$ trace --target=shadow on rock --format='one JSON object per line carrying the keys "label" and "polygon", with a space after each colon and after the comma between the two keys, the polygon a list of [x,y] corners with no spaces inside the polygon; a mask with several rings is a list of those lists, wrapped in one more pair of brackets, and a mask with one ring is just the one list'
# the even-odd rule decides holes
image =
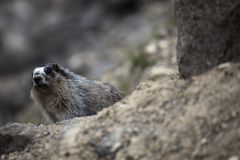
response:
{"label": "shadow on rock", "polygon": [[31,142],[30,138],[26,136],[16,135],[15,136],[11,135],[4,135],[0,134],[0,155],[2,154],[6,154],[16,151],[21,151],[25,149],[27,145]]}

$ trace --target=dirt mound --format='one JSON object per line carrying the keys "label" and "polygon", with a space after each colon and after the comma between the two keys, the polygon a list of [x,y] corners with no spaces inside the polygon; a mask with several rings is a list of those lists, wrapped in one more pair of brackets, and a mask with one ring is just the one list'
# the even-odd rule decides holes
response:
{"label": "dirt mound", "polygon": [[181,159],[208,159],[214,160],[239,159],[240,155],[239,151],[240,145],[240,110],[239,106],[240,102],[240,90],[239,86],[240,78],[240,65],[224,64],[206,74],[187,80],[180,80],[172,76],[163,76],[153,81],[148,81],[143,83],[129,96],[122,101],[94,116],[87,118],[78,118],[47,126],[36,126],[29,124],[12,124],[1,128],[0,133],[1,137],[8,135],[9,137],[20,136],[24,136],[29,138],[29,142],[19,150],[16,148],[9,153],[1,156],[2,159],[91,159],[154,159],[178,160]]}

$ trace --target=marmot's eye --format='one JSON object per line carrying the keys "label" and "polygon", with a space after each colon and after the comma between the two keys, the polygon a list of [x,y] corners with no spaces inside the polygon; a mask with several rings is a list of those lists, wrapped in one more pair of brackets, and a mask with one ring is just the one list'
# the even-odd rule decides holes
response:
{"label": "marmot's eye", "polygon": [[50,74],[52,71],[52,67],[51,66],[47,66],[44,68],[44,72],[47,74]]}

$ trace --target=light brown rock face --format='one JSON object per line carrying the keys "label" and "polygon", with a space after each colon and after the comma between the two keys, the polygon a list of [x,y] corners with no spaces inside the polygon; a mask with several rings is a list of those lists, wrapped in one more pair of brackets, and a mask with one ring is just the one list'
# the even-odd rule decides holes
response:
{"label": "light brown rock face", "polygon": [[240,62],[240,53],[239,55],[240,47],[240,24],[239,20],[240,14],[240,2],[237,0],[228,1],[224,0],[211,1],[207,0],[175,0],[175,11],[177,20],[178,32],[178,44],[177,51],[179,71],[182,77],[186,78],[203,73],[217,65],[227,61],[236,62]]}
{"label": "light brown rock face", "polygon": [[[225,64],[203,75],[187,80],[180,80],[167,75],[151,81],[144,82],[130,95],[122,101],[114,105],[117,106],[105,109],[96,116],[85,118],[78,118],[47,126],[36,126],[29,124],[13,124],[5,126],[0,129],[1,145],[0,150],[2,159],[71,159],[97,159],[114,159],[118,160],[125,159],[149,159],[153,160],[157,159],[168,160],[191,159],[224,160],[234,158],[240,158],[240,106],[240,64],[235,65]],[[3,137],[8,137],[12,141],[4,141]],[[25,137],[25,140],[20,140],[16,137]],[[23,145],[18,146],[23,141]]]}

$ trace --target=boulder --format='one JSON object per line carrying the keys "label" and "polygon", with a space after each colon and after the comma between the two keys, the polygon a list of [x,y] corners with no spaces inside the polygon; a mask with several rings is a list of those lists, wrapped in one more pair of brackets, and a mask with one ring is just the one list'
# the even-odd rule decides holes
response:
{"label": "boulder", "polygon": [[180,73],[182,77],[186,78],[203,73],[207,71],[217,65],[226,62],[240,62],[240,24],[239,20],[240,14],[240,2],[237,0],[228,1],[222,0],[215,1],[201,0],[196,1],[194,0],[175,0],[175,11],[177,22],[178,34],[177,55],[177,59]]}
{"label": "boulder", "polygon": [[[114,106],[104,110],[97,115],[91,117],[77,118],[50,125],[40,125],[36,126],[31,124],[9,124],[0,128],[0,137],[10,137],[11,141],[1,140],[1,146],[0,150],[2,159],[51,159],[55,160],[68,159],[74,160],[81,159],[88,159],[95,160],[102,159],[113,160],[127,159],[131,160],[138,159],[166,160],[193,159],[197,160],[199,159],[214,160],[239,159],[240,155],[239,151],[240,145],[240,110],[239,106],[240,102],[240,90],[239,86],[240,78],[240,64],[223,64],[208,72],[202,75],[186,80],[179,79],[173,76],[162,76],[156,79],[142,82],[133,93]],[[19,141],[17,137],[25,137]]]}

